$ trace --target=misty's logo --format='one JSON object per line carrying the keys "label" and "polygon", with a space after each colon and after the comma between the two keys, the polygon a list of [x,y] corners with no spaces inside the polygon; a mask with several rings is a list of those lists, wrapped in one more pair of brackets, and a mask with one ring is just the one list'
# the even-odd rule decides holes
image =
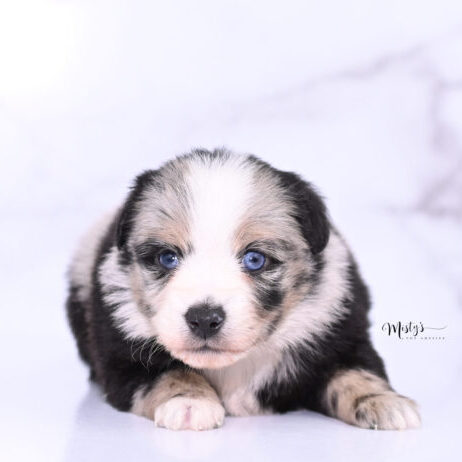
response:
{"label": "misty's logo", "polygon": [[386,333],[389,336],[394,336],[400,339],[411,339],[434,340],[442,340],[445,338],[440,331],[443,331],[448,326],[440,327],[436,327],[424,326],[423,322],[405,322],[399,321],[395,323],[387,322],[382,325],[382,331]]}

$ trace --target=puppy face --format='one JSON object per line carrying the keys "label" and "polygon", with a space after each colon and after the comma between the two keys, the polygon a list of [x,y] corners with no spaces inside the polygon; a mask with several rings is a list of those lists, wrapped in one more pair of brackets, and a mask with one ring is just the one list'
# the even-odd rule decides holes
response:
{"label": "puppy face", "polygon": [[[295,175],[278,171],[253,157],[232,155],[227,153],[195,152],[164,165],[160,170],[147,172],[139,177],[121,213],[117,232],[119,260],[129,278],[131,292],[152,336],[175,357],[195,368],[219,368],[234,363],[271,336],[287,313],[296,307],[313,288],[316,272],[316,256],[328,241],[328,226],[323,204],[311,188]],[[131,337],[137,337],[137,332],[130,332]]]}

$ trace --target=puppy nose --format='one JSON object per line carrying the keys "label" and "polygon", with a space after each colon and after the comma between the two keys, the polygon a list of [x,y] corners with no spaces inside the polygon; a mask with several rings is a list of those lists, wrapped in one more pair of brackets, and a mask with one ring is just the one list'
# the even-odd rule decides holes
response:
{"label": "puppy nose", "polygon": [[206,339],[211,337],[218,333],[222,326],[225,318],[225,312],[221,306],[215,306],[207,304],[201,304],[190,307],[186,313],[185,318],[188,325],[193,334],[203,339]]}

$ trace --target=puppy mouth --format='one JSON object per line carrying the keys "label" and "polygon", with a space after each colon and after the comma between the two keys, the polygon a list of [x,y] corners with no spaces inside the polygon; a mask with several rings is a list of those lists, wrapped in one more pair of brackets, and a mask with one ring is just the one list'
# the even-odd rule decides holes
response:
{"label": "puppy mouth", "polygon": [[208,345],[204,345],[196,348],[189,348],[184,350],[185,352],[198,354],[203,353],[227,354],[239,354],[243,352],[242,350],[228,349],[219,348]]}
{"label": "puppy mouth", "polygon": [[219,348],[205,344],[194,348],[186,348],[172,352],[173,356],[174,356],[193,368],[204,369],[216,369],[228,366],[234,363],[245,356],[245,350],[242,350]]}

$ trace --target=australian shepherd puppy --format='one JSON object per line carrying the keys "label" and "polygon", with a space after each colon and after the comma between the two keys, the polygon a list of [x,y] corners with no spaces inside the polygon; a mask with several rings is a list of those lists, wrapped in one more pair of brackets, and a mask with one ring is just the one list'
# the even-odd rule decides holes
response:
{"label": "australian shepherd puppy", "polygon": [[371,344],[368,332],[369,295],[349,248],[328,217],[325,205],[314,188],[295,174],[278,170],[253,156],[233,154],[225,150],[209,151],[197,150],[139,175],[122,207],[96,225],[83,240],[71,266],[67,312],[81,357],[89,366],[92,380],[100,385],[108,402],[116,408],[150,418],[159,426],[174,429],[206,430],[222,426],[225,415],[238,416],[282,412],[303,408],[317,411],[366,429],[402,429],[419,426],[420,420],[415,402],[395,392],[388,381],[383,362]]}

